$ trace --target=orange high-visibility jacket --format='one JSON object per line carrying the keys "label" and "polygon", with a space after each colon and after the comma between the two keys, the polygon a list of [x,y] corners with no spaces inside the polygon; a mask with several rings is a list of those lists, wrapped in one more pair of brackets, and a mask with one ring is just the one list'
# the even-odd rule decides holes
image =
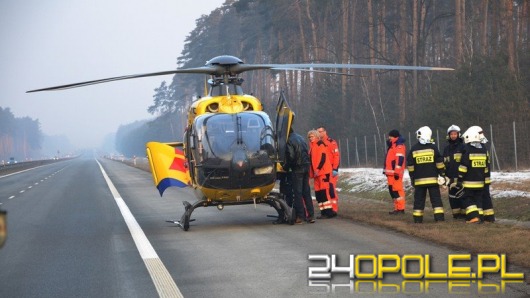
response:
{"label": "orange high-visibility jacket", "polygon": [[394,139],[391,143],[388,149],[386,157],[384,172],[387,176],[392,176],[396,174],[402,177],[406,164],[405,162],[406,158],[406,149],[404,144],[405,140],[400,136]]}
{"label": "orange high-visibility jacket", "polygon": [[337,142],[333,139],[328,137],[328,138],[322,140],[327,147],[328,150],[331,156],[331,161],[332,169],[334,170],[338,170],[340,165],[340,153],[339,151]]}
{"label": "orange high-visibility jacket", "polygon": [[[320,139],[319,141],[311,142],[310,147],[311,166],[310,169],[310,177],[313,178],[317,176],[321,176],[326,174],[330,174],[332,171],[332,166],[329,157],[328,150],[325,144]],[[318,175],[314,174],[318,171]]]}

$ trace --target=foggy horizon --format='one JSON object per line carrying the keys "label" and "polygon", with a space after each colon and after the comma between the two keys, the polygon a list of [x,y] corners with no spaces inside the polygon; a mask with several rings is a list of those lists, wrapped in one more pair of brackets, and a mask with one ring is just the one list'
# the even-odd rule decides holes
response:
{"label": "foggy horizon", "polygon": [[138,0],[130,1],[53,1],[24,0],[3,2],[0,6],[0,35],[4,42],[0,52],[3,59],[0,75],[4,84],[0,91],[0,107],[9,108],[16,118],[29,117],[40,122],[41,132],[49,136],[66,136],[72,145],[80,149],[101,147],[106,136],[117,131],[118,127],[135,121],[152,119],[157,116],[148,113],[147,109],[153,102],[154,89],[160,86],[162,81],[171,82],[172,75],[128,80],[58,91],[52,91],[26,94],[28,90],[117,76],[171,70],[177,68],[177,57],[181,54],[185,39],[195,27],[195,21],[223,4],[224,0],[190,0],[146,2]]}

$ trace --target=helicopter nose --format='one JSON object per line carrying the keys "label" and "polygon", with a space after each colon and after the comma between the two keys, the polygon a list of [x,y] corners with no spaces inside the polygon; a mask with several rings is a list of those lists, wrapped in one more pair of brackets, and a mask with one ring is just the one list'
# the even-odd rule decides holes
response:
{"label": "helicopter nose", "polygon": [[233,154],[232,164],[232,168],[238,171],[243,172],[247,170],[249,165],[245,150],[241,148],[238,148]]}

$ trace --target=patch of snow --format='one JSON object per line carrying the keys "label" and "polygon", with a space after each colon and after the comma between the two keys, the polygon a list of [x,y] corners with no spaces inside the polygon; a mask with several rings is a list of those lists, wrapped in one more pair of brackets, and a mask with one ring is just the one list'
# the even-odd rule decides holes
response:
{"label": "patch of snow", "polygon": [[529,192],[514,190],[498,190],[490,189],[490,193],[493,197],[498,198],[506,198],[521,197],[525,197],[530,198],[530,194]]}
{"label": "patch of snow", "polygon": [[[386,176],[383,173],[382,168],[347,168],[343,169],[340,169],[342,183],[349,185],[352,189],[349,191],[354,192],[388,191],[388,189]],[[526,171],[510,172],[492,172],[491,180],[492,180],[491,192],[492,196],[499,198],[524,197],[530,197],[530,192],[505,189],[495,189],[495,182],[524,183],[530,182],[530,170],[524,170]],[[403,184],[408,191],[411,188],[410,183],[410,178],[407,170],[405,171]]]}

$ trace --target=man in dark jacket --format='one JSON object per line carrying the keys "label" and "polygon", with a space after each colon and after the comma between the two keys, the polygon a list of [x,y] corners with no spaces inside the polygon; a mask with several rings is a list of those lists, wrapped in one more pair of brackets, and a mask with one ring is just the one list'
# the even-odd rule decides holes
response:
{"label": "man in dark jacket", "polygon": [[[465,146],[461,137],[460,128],[456,125],[451,125],[447,130],[447,139],[448,143],[443,151],[444,163],[446,170],[446,176],[452,181],[458,177],[458,169]],[[456,197],[457,191],[456,187],[448,190],[449,201],[454,219],[465,219],[465,211],[462,207],[462,200]]]}
{"label": "man in dark jacket", "polygon": [[291,178],[293,194],[291,199],[295,202],[289,202],[289,197],[287,203],[293,206],[297,216],[295,223],[301,224],[304,220],[314,224],[314,211],[309,184],[309,171],[310,163],[308,146],[303,137],[295,132],[291,128],[286,147],[286,160],[283,166],[287,173]]}

